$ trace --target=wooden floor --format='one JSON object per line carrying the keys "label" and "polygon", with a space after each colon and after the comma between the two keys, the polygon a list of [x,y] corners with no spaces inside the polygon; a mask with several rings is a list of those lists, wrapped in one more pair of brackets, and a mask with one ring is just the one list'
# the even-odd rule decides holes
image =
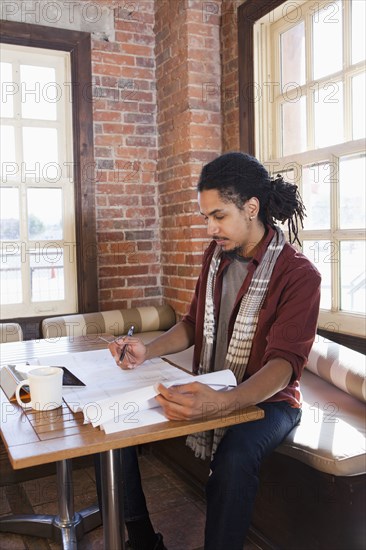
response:
{"label": "wooden floor", "polygon": [[[165,544],[168,550],[201,550],[204,544],[203,537],[205,518],[205,505],[204,498],[183,481],[173,470],[151,453],[143,453],[139,459],[145,492],[154,528],[163,534]],[[57,488],[55,474],[30,480],[0,486],[0,515],[12,513],[28,513],[57,514]],[[73,478],[74,482],[75,511],[96,503],[96,496],[93,466],[74,468]],[[60,550],[62,545],[48,539],[0,533],[0,550]],[[102,526],[82,537],[78,544],[80,550],[98,550],[103,548],[103,537]],[[246,550],[257,550],[261,547],[248,540],[245,546]]]}

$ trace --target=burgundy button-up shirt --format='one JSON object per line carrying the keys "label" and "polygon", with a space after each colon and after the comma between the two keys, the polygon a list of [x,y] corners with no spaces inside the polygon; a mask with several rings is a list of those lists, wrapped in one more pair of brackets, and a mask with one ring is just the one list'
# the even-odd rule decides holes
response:
{"label": "burgundy button-up shirt", "polygon": [[[319,310],[321,277],[314,265],[291,245],[286,243],[274,267],[266,296],[259,314],[258,323],[245,375],[245,379],[259,370],[270,360],[276,358],[283,358],[292,365],[293,375],[287,387],[272,396],[266,401],[287,401],[294,407],[300,407],[301,399],[299,381],[315,337]],[[184,316],[183,321],[193,326],[195,331],[195,345],[192,371],[197,372],[202,348],[206,285],[210,263],[216,244],[213,240],[205,252],[202,269],[188,313]],[[247,291],[256,268],[260,262],[274,234],[274,229],[267,227],[268,232],[262,246],[248,264],[248,271],[239,292],[229,320],[227,346],[230,340],[242,297]],[[222,289],[222,282],[226,266],[233,260],[224,255],[217,273],[214,294],[216,325],[219,314]]]}

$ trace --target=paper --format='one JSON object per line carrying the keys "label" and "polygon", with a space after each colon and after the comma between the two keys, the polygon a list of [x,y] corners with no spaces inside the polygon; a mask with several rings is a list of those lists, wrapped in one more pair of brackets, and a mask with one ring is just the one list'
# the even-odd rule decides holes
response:
{"label": "paper", "polygon": [[37,362],[53,366],[65,366],[86,384],[86,387],[63,389],[63,398],[73,412],[83,412],[84,422],[104,430],[107,434],[162,422],[167,420],[154,397],[158,394],[154,386],[160,382],[167,386],[189,383],[195,381],[206,383],[215,389],[225,389],[236,384],[235,375],[229,370],[218,371],[195,377],[159,358],[152,359],[131,370],[124,370],[119,368],[108,350],[98,350],[94,351],[74,353],[56,356],[44,357]]}
{"label": "paper", "polygon": [[[101,426],[105,431],[114,429],[111,425],[137,422],[138,413],[156,408],[160,408],[155,398],[158,394],[156,388],[156,384],[123,393],[102,401],[98,401],[98,407],[91,412],[85,410],[84,417],[95,426]],[[185,374],[179,378],[160,380],[167,387],[178,385],[186,384],[196,381],[209,385],[216,389],[220,388],[225,389],[236,381],[232,371],[227,370],[215,372],[200,376],[194,377]],[[172,367],[172,376],[176,376],[177,373],[173,371],[180,370]]]}

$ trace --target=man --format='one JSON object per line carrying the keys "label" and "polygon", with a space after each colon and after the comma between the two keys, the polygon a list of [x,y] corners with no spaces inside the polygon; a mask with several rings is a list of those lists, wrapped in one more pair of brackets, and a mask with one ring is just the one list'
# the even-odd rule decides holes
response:
{"label": "man", "polygon": [[[168,389],[160,383],[158,400],[169,420],[200,419],[205,404],[212,403],[212,411],[219,409],[229,411],[255,404],[265,411],[264,419],[187,437],[187,443],[200,457],[212,456],[211,470],[206,490],[207,510],[205,533],[205,550],[242,550],[250,522],[258,481],[258,475],[262,459],[277,447],[301,418],[299,381],[316,333],[320,294],[320,275],[311,262],[288,243],[275,221],[287,222],[291,241],[298,240],[298,227],[304,217],[304,208],[295,185],[284,182],[281,176],[271,179],[263,166],[253,157],[240,153],[226,153],[203,167],[198,186],[198,200],[200,211],[207,222],[207,231],[212,241],[205,253],[201,272],[189,311],[186,316],[169,331],[145,346],[135,337],[122,338],[110,348],[118,364],[121,350],[126,345],[126,353],[121,368],[132,368],[153,357],[178,352],[195,344],[193,369],[196,374],[229,367],[236,375],[238,386],[230,391],[219,392],[197,382]],[[134,509],[132,502],[143,502],[136,456],[133,460],[129,449],[130,464],[127,478],[136,480],[133,489],[126,488],[127,525],[132,549],[145,550],[164,548],[160,533],[157,539],[150,522],[146,506]],[[134,532],[144,530],[151,535],[144,539],[134,537]]]}

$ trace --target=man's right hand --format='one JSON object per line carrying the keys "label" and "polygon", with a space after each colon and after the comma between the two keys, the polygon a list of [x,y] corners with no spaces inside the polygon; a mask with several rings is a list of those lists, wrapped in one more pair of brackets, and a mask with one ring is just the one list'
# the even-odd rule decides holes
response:
{"label": "man's right hand", "polygon": [[[144,362],[146,360],[147,350],[146,346],[137,338],[133,336],[127,336],[118,338],[108,346],[108,347],[118,366],[124,369],[132,369]],[[122,362],[120,360],[121,353],[125,346],[127,346],[126,352]]]}

